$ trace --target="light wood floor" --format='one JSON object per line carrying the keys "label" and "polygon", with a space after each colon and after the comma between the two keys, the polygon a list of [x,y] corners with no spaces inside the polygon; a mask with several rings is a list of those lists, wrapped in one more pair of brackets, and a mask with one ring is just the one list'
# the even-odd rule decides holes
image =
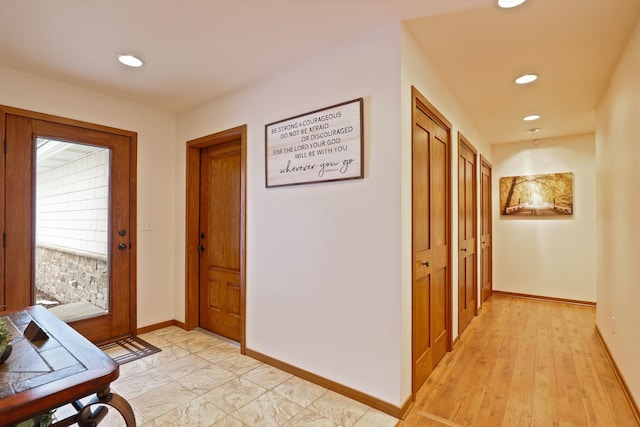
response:
{"label": "light wood floor", "polygon": [[499,295],[494,295],[484,302],[480,313],[464,331],[456,348],[444,358],[417,393],[415,403],[406,420],[397,425],[402,427],[443,426],[598,426],[615,427],[638,426],[595,332],[595,308]]}

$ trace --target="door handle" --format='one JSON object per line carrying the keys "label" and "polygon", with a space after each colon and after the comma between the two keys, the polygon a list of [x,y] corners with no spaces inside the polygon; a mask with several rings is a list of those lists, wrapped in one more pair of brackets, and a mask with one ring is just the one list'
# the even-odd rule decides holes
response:
{"label": "door handle", "polygon": [[462,248],[461,251],[465,252],[468,250],[466,248]]}
{"label": "door handle", "polygon": [[198,251],[203,252],[205,251],[205,247],[202,245],[200,245],[197,247]]}
{"label": "door handle", "polygon": [[428,267],[429,267],[430,264],[429,261],[426,261],[422,263],[423,266]]}
{"label": "door handle", "polygon": [[127,249],[127,245],[125,243],[121,243],[118,245],[118,249],[122,250],[126,250]]}

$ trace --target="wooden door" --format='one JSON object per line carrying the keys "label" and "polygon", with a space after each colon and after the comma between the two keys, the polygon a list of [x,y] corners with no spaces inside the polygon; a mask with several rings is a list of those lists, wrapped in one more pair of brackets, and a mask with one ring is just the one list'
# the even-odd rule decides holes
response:
{"label": "wooden door", "polygon": [[481,301],[485,300],[492,294],[492,198],[491,165],[485,158],[481,156],[481,171],[480,218],[481,224],[480,228],[481,240],[480,248],[481,252]]}
{"label": "wooden door", "polygon": [[[2,181],[0,184],[0,230],[2,233],[2,244],[1,248],[2,252],[0,258],[0,312],[7,309],[7,304],[5,296],[5,253],[6,244],[5,197],[6,175],[5,167],[6,161],[6,150],[0,150],[0,178]],[[0,108],[0,134],[4,140],[6,139],[5,124],[5,118],[4,113]]]}
{"label": "wooden door", "polygon": [[458,267],[458,334],[462,332],[477,313],[477,256],[476,251],[477,223],[476,196],[477,192],[476,179],[476,151],[466,139],[459,132],[458,175],[458,244],[459,248]]}
{"label": "wooden door", "polygon": [[437,364],[451,348],[450,283],[449,256],[450,226],[450,185],[449,172],[450,146],[450,124],[444,121],[437,112],[414,88],[413,102],[412,171],[412,232],[413,236],[412,331],[413,390],[417,391]]}
{"label": "wooden door", "polygon": [[215,333],[237,341],[241,341],[241,294],[240,277],[241,241],[241,142],[237,140],[203,149],[201,153],[200,216],[200,326]]}
{"label": "wooden door", "polygon": [[[102,229],[105,265],[107,284],[103,295],[93,295],[105,299],[94,313],[83,314],[83,307],[78,316],[72,316],[68,323],[91,341],[100,342],[134,334],[136,325],[135,296],[135,133],[37,113],[4,107],[3,121],[6,133],[6,148],[1,162],[4,184],[1,202],[4,206],[2,221],[4,237],[1,287],[5,308],[9,310],[36,304],[35,277],[38,264],[36,254],[36,219],[36,193],[44,177],[36,170],[42,166],[36,161],[42,143],[70,146],[88,151],[99,150],[104,152],[105,163],[100,166],[100,173],[106,174],[100,196],[104,201],[104,225]],[[55,214],[63,219],[66,228],[56,229],[67,240],[77,231],[78,218],[72,221],[65,217],[65,212],[77,211],[77,187],[68,186],[64,193],[69,197],[61,202],[63,209]],[[67,280],[70,288],[77,287],[90,272],[78,270],[72,278],[66,270],[60,272],[60,280]],[[56,247],[60,252],[67,251],[80,257],[86,255],[64,247]],[[65,160],[61,155],[55,161],[63,165]],[[90,298],[81,303],[99,304]],[[79,234],[90,237],[90,233],[80,230]],[[83,176],[77,176],[78,183],[83,181]],[[49,221],[60,224],[59,219]]]}

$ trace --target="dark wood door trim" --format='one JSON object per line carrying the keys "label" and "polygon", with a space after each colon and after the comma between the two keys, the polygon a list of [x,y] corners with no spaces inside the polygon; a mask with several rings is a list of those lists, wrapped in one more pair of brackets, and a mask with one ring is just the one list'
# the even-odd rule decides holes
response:
{"label": "dark wood door trim", "polygon": [[[5,276],[4,253],[0,257],[0,311],[5,311],[7,307],[7,304],[5,300]],[[0,230],[3,234],[3,240],[4,238],[4,233],[6,229],[5,222],[5,184],[3,181],[0,185]],[[2,137],[4,144],[5,132],[5,107],[0,106],[0,134]],[[5,173],[5,156],[4,149],[0,149],[0,176],[4,181]],[[4,251],[4,241],[3,243],[2,250]]]}
{"label": "dark wood door trim", "polygon": [[246,136],[247,126],[243,125],[238,127],[199,138],[187,142],[187,149],[186,216],[186,258],[185,327],[189,330],[199,326],[199,255],[198,248],[199,242],[200,172],[201,150],[216,145],[240,139],[241,149],[241,196],[240,257],[241,338],[240,345],[242,354],[245,354],[246,294],[246,147]]}
{"label": "dark wood door trim", "polygon": [[129,137],[137,144],[137,133],[130,131],[92,123],[43,113],[37,112],[1,105],[0,104],[0,109],[4,113],[19,116],[61,124],[72,126],[82,129],[88,129],[118,135]]}
{"label": "dark wood door trim", "polygon": [[[128,184],[129,192],[128,202],[129,214],[128,239],[131,249],[127,251],[129,260],[129,287],[128,291],[129,305],[128,319],[129,325],[128,335],[136,335],[137,327],[137,205],[137,133],[130,131],[68,118],[6,106],[0,104],[0,134],[5,135],[5,127],[6,115],[12,115],[45,122],[73,127],[73,129],[69,128],[71,133],[68,137],[70,141],[77,140],[82,143],[82,135],[86,130],[104,132],[106,138],[113,139],[127,138],[129,143],[129,180]],[[88,326],[96,320],[88,319],[69,323],[73,326],[84,324]],[[4,225],[4,214],[0,223],[0,225]],[[4,204],[4,194],[0,192],[2,199]],[[4,177],[3,165],[0,171]],[[4,270],[0,269],[0,273],[4,275]],[[0,309],[4,303],[0,300]],[[0,160],[4,163],[3,156]]]}

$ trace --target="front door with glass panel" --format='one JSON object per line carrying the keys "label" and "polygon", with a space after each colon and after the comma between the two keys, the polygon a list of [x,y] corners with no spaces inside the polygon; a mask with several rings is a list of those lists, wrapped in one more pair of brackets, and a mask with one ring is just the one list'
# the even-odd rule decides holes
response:
{"label": "front door with glass panel", "polygon": [[15,309],[34,304],[42,304],[93,341],[102,341],[130,334],[134,329],[135,314],[132,310],[133,270],[135,229],[132,225],[132,159],[135,153],[135,134],[114,133],[112,129],[81,123],[77,125],[61,122],[55,118],[6,113],[4,117],[7,144],[3,162],[4,187],[2,193],[4,238],[2,296],[6,309]]}

